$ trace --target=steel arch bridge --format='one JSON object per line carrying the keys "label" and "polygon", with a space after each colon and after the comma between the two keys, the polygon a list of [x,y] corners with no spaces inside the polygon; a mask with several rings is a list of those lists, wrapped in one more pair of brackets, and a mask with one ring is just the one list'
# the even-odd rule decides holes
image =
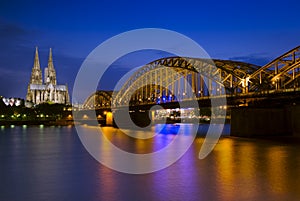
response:
{"label": "steel arch bridge", "polygon": [[214,59],[214,60],[194,58],[172,57],[164,58],[156,60],[142,67],[129,78],[118,92],[111,93],[101,91],[93,94],[87,99],[84,105],[87,107],[96,107],[111,106],[115,107],[128,105],[134,105],[154,103],[163,103],[181,100],[188,100],[194,98],[201,98],[210,96],[227,95],[235,96],[274,91],[285,91],[298,89],[300,78],[300,45],[263,66],[259,66],[247,63],[236,61]]}
{"label": "steel arch bridge", "polygon": [[275,90],[295,88],[299,86],[299,79],[298,79],[300,75],[299,71],[300,65],[300,46],[299,46],[285,53],[257,70],[249,76],[249,80],[253,83],[250,87],[251,91],[268,90],[276,89]]}
{"label": "steel arch bridge", "polygon": [[96,92],[90,95],[85,101],[83,105],[83,108],[88,109],[94,109],[105,108],[109,108],[111,107],[112,97],[112,91],[96,91]]}
{"label": "steel arch bridge", "polygon": [[183,100],[214,95],[219,95],[231,93],[242,93],[247,91],[245,81],[248,76],[257,70],[259,66],[241,62],[224,60],[216,60],[189,58],[176,57],[170,57],[157,60],[150,63],[141,68],[128,79],[121,89],[113,98],[113,106],[117,106],[129,104],[146,104],[151,102],[162,103],[179,100]]}

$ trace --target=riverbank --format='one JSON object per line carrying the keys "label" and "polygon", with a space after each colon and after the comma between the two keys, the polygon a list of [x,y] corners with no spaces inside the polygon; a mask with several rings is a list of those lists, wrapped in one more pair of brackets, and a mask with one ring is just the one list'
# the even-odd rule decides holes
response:
{"label": "riverbank", "polygon": [[38,125],[55,126],[63,126],[74,125],[74,124],[73,120],[0,120],[0,125],[8,126],[11,125]]}

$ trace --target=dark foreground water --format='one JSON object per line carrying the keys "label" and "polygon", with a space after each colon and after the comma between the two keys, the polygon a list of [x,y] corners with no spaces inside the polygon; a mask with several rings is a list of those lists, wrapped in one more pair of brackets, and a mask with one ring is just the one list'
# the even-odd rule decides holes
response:
{"label": "dark foreground water", "polygon": [[[132,175],[116,172],[100,164],[90,156],[82,145],[77,135],[74,127],[40,127],[1,127],[0,132],[0,201],[33,201],[37,200],[62,201],[88,201],[99,200],[108,201],[113,200],[118,201],[127,200],[145,201],[149,200],[158,201],[179,200],[177,201],[222,200],[230,201],[237,200],[300,200],[300,143],[286,138],[278,140],[232,138],[228,137],[222,137],[211,154],[203,160],[198,160],[198,154],[203,142],[203,137],[198,137],[185,155],[173,165],[163,170],[153,173],[142,175]],[[105,135],[114,143],[135,152],[142,153],[150,152],[157,144],[168,143],[174,134],[172,130],[175,125],[169,125],[168,129],[158,136],[156,141],[147,140],[143,141],[127,137],[121,134],[117,128],[105,128]]]}

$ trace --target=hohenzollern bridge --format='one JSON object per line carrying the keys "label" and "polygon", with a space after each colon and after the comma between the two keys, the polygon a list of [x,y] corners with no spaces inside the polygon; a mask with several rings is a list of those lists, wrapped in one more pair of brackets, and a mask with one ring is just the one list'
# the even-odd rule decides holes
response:
{"label": "hohenzollern bridge", "polygon": [[112,102],[112,92],[106,91],[98,91],[87,98],[84,104],[84,108],[89,109],[93,108],[100,109],[98,108],[116,107],[124,105],[162,104],[170,102],[188,100],[192,98],[202,99],[204,100],[209,97],[226,95],[228,97],[242,98],[250,101],[254,98],[258,99],[259,97],[272,96],[272,94],[289,94],[299,91],[300,61],[300,45],[263,66],[259,66],[243,62],[217,59],[212,60],[195,58],[189,58],[175,57],[163,58],[152,62],[142,67],[130,77],[120,90],[115,95]]}

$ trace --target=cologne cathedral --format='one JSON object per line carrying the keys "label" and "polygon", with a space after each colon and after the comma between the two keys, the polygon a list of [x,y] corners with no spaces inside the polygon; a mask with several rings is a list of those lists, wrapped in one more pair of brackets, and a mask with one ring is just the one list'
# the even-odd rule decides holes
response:
{"label": "cologne cathedral", "polygon": [[52,52],[51,47],[49,53],[48,66],[44,70],[44,81],[43,83],[42,72],[40,66],[38,52],[37,47],[35,53],[34,64],[32,70],[30,81],[28,85],[26,100],[35,104],[46,103],[50,103],[69,104],[69,96],[68,89],[67,85],[57,85],[56,72],[53,63]]}

